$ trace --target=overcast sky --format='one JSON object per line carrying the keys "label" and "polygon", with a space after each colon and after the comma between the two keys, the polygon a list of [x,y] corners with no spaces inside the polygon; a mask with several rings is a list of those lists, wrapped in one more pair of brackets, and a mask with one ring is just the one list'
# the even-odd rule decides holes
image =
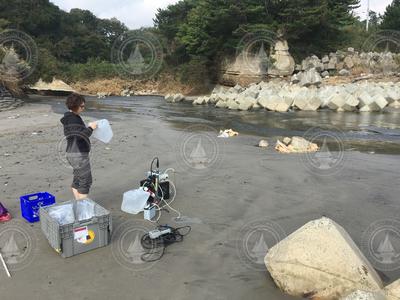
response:
{"label": "overcast sky", "polygon": [[[144,26],[152,26],[153,24],[152,20],[158,8],[164,8],[170,4],[178,2],[177,0],[50,0],[64,10],[68,11],[72,8],[78,8],[90,10],[97,16],[101,18],[108,18],[115,17],[127,25],[131,29],[138,28]],[[392,0],[370,0],[370,6],[371,10],[381,13],[385,11],[386,6],[392,2]],[[361,0],[361,7],[356,12],[365,19],[368,0]]]}

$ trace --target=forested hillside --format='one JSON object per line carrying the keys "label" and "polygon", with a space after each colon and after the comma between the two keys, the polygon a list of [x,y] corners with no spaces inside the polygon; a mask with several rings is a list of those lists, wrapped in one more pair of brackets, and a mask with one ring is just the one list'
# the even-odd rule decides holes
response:
{"label": "forested hillside", "polygon": [[[223,58],[235,54],[239,42],[246,33],[260,31],[282,32],[289,43],[291,52],[297,60],[311,54],[321,55],[349,46],[360,47],[370,32],[365,32],[365,23],[356,18],[353,11],[359,4],[359,0],[184,0],[159,10],[154,20],[154,28],[146,29],[155,33],[164,48],[165,58],[161,72],[173,73],[184,81],[189,75],[203,77],[214,74]],[[26,32],[34,38],[39,50],[39,63],[35,73],[28,80],[33,81],[41,77],[49,79],[56,75],[67,81],[98,78],[111,78],[118,75],[111,63],[111,48],[116,38],[129,30],[126,26],[116,19],[99,19],[89,11],[76,9],[66,12],[60,9],[48,0],[0,0],[0,30],[11,28]],[[371,11],[371,31],[382,29],[400,30],[400,0],[394,0],[382,17]]]}

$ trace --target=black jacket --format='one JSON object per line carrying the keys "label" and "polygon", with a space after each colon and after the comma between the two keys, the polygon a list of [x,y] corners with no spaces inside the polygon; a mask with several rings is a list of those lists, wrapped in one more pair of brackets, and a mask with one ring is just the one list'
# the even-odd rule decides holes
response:
{"label": "black jacket", "polygon": [[60,120],[64,127],[64,134],[67,140],[67,145],[66,152],[71,153],[90,153],[91,145],[89,137],[93,134],[93,128],[87,127],[80,116],[74,113],[70,112],[66,112],[61,120]]}

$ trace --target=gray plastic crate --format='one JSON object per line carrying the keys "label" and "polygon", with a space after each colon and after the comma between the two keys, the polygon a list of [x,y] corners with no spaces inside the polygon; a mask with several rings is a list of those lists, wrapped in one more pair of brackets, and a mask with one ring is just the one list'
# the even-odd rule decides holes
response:
{"label": "gray plastic crate", "polygon": [[[71,224],[61,225],[49,215],[49,209],[52,207],[73,203],[73,201],[69,201],[57,204],[47,207],[41,207],[39,212],[40,216],[41,227],[43,232],[51,246],[53,248],[64,258],[66,258],[86,252],[95,249],[106,246],[110,243],[112,228],[112,218],[110,212],[99,205],[90,199],[85,199],[95,203],[95,217],[82,221],[77,221]],[[86,242],[82,242],[81,236],[86,234]]]}

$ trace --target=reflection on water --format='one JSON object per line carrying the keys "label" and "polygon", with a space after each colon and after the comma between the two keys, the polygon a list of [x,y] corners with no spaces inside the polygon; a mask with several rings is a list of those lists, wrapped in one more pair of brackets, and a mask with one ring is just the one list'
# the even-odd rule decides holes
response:
{"label": "reflection on water", "polygon": [[[207,124],[217,130],[231,128],[242,134],[254,135],[266,138],[278,138],[286,136],[303,136],[308,129],[315,127],[334,132],[339,131],[344,132],[343,139],[346,150],[352,150],[375,153],[400,154],[400,111],[393,110],[383,113],[361,113],[325,111],[313,112],[307,112],[303,111],[284,113],[268,112],[264,110],[249,112],[234,111],[216,108],[212,106],[194,106],[190,103],[182,103],[176,104],[166,103],[161,97],[153,96],[136,96],[134,97],[109,97],[105,99],[98,99],[91,97],[87,97],[87,114],[97,118],[104,118],[122,120],[136,116],[157,118],[168,123],[176,129],[184,129],[193,124]],[[33,103],[38,101],[51,104],[55,112],[61,113],[65,111],[64,98],[32,96]],[[327,141],[334,151],[335,144]]]}

